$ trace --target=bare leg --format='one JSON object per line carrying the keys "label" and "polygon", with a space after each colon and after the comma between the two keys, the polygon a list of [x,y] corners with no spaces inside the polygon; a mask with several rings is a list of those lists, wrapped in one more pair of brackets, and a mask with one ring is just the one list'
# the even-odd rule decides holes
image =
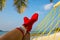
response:
{"label": "bare leg", "polygon": [[23,38],[23,40],[30,40],[30,33],[28,31],[28,34],[27,32]]}
{"label": "bare leg", "polygon": [[7,33],[3,36],[0,38],[0,40],[22,40],[23,36],[22,32],[19,30],[17,29],[15,29]]}

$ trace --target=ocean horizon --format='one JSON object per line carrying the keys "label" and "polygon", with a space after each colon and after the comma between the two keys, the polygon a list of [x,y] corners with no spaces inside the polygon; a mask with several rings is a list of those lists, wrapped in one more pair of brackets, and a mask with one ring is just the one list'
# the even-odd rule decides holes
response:
{"label": "ocean horizon", "polygon": [[2,35],[8,32],[4,31],[2,32],[0,32],[0,35]]}

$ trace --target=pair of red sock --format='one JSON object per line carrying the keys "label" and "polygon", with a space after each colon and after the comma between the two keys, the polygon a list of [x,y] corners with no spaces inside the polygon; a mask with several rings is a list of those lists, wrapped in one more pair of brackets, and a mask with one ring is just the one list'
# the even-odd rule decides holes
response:
{"label": "pair of red sock", "polygon": [[24,17],[24,22],[23,26],[26,28],[27,32],[30,32],[34,23],[38,20],[38,13],[34,13],[30,19],[28,17]]}
{"label": "pair of red sock", "polygon": [[34,13],[30,19],[28,17],[24,17],[24,22],[22,27],[18,28],[17,29],[21,31],[23,35],[27,32],[30,32],[34,23],[38,20],[38,13],[35,13],[35,15]]}

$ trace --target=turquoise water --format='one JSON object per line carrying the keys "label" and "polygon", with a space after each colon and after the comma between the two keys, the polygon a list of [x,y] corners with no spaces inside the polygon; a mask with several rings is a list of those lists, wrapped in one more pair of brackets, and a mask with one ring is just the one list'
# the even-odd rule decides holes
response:
{"label": "turquoise water", "polygon": [[0,32],[0,35],[2,35],[6,33],[7,32]]}

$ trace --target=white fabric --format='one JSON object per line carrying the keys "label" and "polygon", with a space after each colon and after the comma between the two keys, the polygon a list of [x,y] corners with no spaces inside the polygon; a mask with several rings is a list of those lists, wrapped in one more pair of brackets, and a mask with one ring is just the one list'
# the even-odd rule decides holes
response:
{"label": "white fabric", "polygon": [[26,29],[24,26],[19,27],[21,28],[24,33],[25,36],[27,30]]}

